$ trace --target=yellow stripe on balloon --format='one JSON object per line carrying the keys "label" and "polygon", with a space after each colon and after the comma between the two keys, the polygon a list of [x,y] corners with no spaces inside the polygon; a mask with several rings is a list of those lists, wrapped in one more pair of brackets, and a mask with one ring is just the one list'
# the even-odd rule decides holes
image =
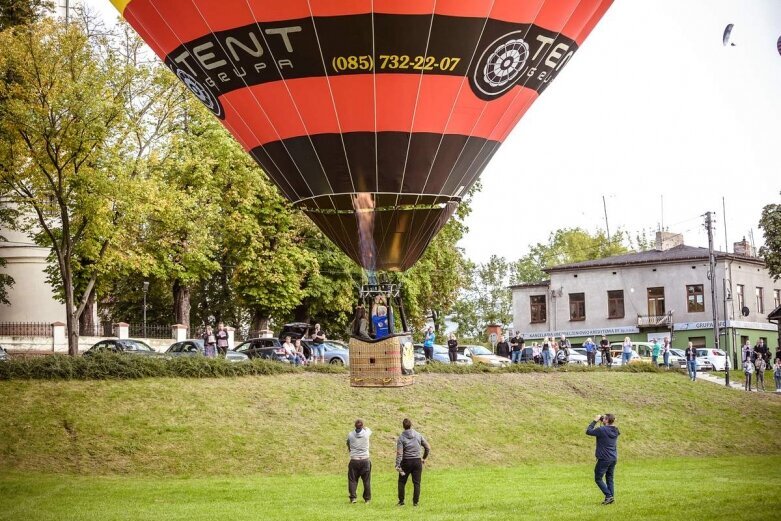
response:
{"label": "yellow stripe on balloon", "polygon": [[124,11],[127,5],[131,0],[110,0],[113,5],[114,5],[121,15],[124,15]]}

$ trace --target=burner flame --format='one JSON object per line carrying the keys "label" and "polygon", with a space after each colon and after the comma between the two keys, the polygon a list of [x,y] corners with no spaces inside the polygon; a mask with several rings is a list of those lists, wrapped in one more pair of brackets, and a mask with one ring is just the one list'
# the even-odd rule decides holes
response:
{"label": "burner flame", "polygon": [[353,199],[353,204],[358,225],[361,261],[364,268],[367,270],[370,284],[376,283],[376,268],[377,250],[373,235],[375,214],[374,210],[375,206],[373,195],[367,192],[356,193]]}

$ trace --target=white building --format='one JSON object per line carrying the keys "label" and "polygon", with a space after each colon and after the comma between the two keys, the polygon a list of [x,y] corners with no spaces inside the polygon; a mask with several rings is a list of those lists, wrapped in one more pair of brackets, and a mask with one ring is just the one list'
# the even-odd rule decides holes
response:
{"label": "white building", "polygon": [[[565,334],[575,343],[604,334],[613,342],[628,336],[639,342],[671,335],[674,347],[684,347],[689,340],[697,346],[714,346],[714,340],[710,290],[708,249],[683,245],[683,236],[666,232],[657,232],[656,249],[560,266],[546,270],[551,279],[537,283],[512,286],[514,327],[528,340]],[[745,242],[735,244],[735,253],[716,252],[715,280],[717,288],[717,309],[721,332],[721,347],[741,345],[747,340],[753,344],[761,337],[772,349],[776,344],[777,326],[769,322],[766,316],[781,304],[781,280],[774,282],[761,259],[743,253],[749,251]]]}

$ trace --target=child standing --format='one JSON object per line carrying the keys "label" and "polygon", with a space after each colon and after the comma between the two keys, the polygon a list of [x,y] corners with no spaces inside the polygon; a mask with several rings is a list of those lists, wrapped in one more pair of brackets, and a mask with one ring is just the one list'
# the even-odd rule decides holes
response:
{"label": "child standing", "polygon": [[745,379],[745,391],[751,391],[751,379],[755,369],[754,365],[748,357],[743,364]]}

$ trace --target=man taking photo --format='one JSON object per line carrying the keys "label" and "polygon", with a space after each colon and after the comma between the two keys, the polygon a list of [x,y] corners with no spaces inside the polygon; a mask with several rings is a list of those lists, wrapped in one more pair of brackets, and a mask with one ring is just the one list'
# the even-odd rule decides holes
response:
{"label": "man taking photo", "polygon": [[[586,431],[587,435],[596,437],[596,454],[597,461],[594,471],[596,484],[604,494],[605,498],[602,504],[607,505],[614,503],[614,471],[617,461],[617,440],[620,433],[618,428],[614,426],[615,418],[614,414],[604,414],[596,417],[588,426]],[[597,427],[598,422],[603,425]]]}

